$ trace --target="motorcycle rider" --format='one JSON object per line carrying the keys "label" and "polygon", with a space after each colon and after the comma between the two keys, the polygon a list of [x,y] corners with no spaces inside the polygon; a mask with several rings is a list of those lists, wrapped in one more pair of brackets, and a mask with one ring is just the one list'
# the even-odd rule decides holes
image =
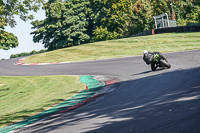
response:
{"label": "motorcycle rider", "polygon": [[156,70],[158,66],[155,66],[155,64],[153,60],[155,54],[159,54],[161,56],[163,55],[159,52],[149,52],[146,50],[144,50],[143,53],[143,59],[146,63],[147,65],[151,64],[151,68],[153,72],[154,71]]}

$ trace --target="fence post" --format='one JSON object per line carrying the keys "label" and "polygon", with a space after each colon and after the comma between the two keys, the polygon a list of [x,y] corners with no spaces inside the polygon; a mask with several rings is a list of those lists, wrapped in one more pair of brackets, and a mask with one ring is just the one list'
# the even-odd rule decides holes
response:
{"label": "fence post", "polygon": [[155,33],[154,29],[152,29],[152,35],[156,34]]}

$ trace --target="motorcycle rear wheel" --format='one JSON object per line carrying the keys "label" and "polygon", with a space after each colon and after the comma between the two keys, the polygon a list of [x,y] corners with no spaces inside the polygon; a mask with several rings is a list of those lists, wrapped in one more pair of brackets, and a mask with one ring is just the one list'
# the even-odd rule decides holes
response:
{"label": "motorcycle rear wheel", "polygon": [[160,60],[160,64],[168,68],[168,69],[171,68],[171,65],[167,62],[163,60]]}

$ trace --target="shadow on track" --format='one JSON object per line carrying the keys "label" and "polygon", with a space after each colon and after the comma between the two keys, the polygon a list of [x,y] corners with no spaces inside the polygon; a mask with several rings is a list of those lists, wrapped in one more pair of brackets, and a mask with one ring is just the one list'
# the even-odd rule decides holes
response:
{"label": "shadow on track", "polygon": [[[135,74],[131,75],[133,76],[138,75],[150,73],[155,71],[149,70],[147,71]],[[156,69],[156,71],[159,71],[167,69],[168,68],[160,68]]]}
{"label": "shadow on track", "polygon": [[196,68],[184,70],[179,70],[139,79],[122,82],[121,87],[115,91],[99,101],[94,102],[83,108],[55,116],[34,125],[30,128],[23,130],[26,132],[72,132],[70,133],[77,132],[98,133],[107,132],[122,133],[126,132],[142,133],[146,132],[151,133],[188,133],[196,133],[200,131],[200,67]]}

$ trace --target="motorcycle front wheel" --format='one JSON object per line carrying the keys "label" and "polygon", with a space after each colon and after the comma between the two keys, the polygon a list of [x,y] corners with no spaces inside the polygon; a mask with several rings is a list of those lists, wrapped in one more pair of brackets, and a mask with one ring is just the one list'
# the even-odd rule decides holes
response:
{"label": "motorcycle front wheel", "polygon": [[157,68],[155,63],[151,63],[151,70],[153,71],[157,70],[155,69]]}

